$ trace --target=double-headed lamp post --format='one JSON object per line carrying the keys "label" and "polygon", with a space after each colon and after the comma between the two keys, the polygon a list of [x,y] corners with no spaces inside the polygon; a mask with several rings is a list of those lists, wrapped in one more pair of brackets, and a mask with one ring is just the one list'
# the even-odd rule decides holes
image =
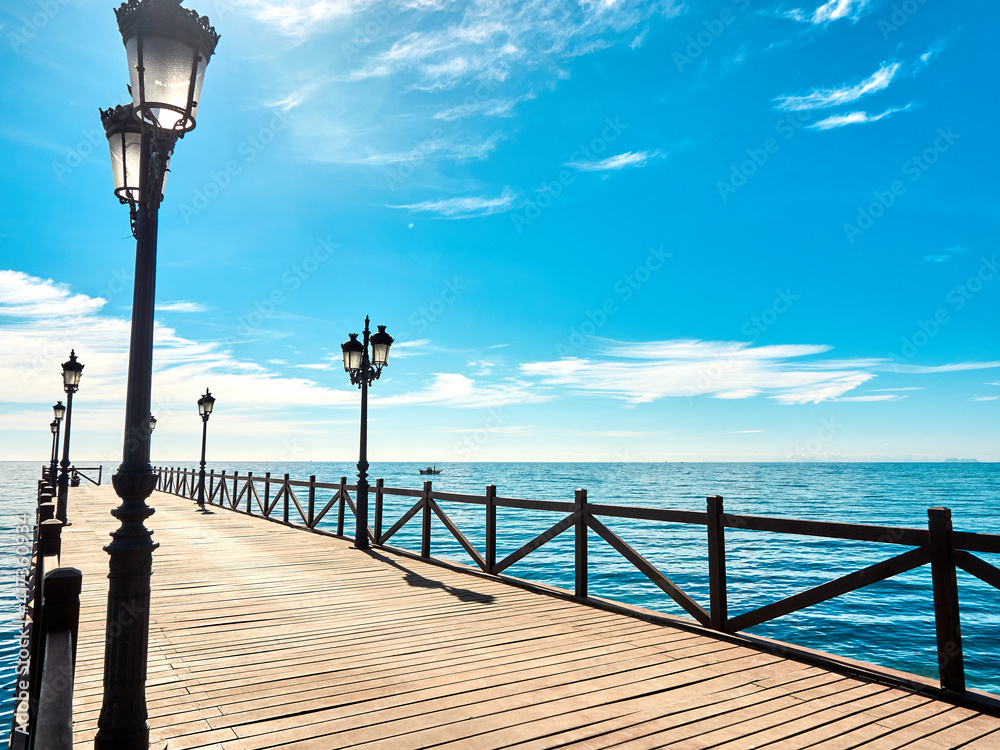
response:
{"label": "double-headed lamp post", "polygon": [[[385,330],[385,326],[378,326],[378,332],[370,336],[369,319],[366,315],[363,343],[358,340],[358,334],[349,334],[349,340],[342,345],[342,349],[345,371],[349,373],[352,384],[358,385],[361,390],[360,445],[356,499],[356,516],[355,547],[361,549],[369,549],[368,526],[368,490],[367,473],[369,466],[367,459],[367,390],[374,380],[379,378],[383,367],[387,365],[388,355],[393,339]],[[369,358],[369,344],[372,352]]]}
{"label": "double-headed lamp post", "polygon": [[197,502],[200,507],[204,508],[205,496],[205,477],[206,453],[207,423],[214,407],[215,399],[211,394],[207,387],[205,394],[199,398],[197,403],[199,414],[203,422],[203,431],[202,435],[198,498]]}
{"label": "double-headed lamp post", "polygon": [[178,139],[194,128],[205,71],[219,37],[206,18],[180,6],[180,0],[129,0],[115,10],[128,60],[131,103],[100,112],[110,147],[115,196],[130,207],[133,234],[137,241],[128,372],[123,461],[112,481],[122,504],[111,512],[121,522],[108,547],[110,571],[105,646],[103,701],[95,744],[97,750],[146,750],[150,742],[145,692],[149,628],[150,580],[154,542],[144,522],[154,511],[144,503],[157,483],[149,461],[152,361],[158,212],[168,162]]}
{"label": "double-headed lamp post", "polygon": [[60,430],[60,426],[66,412],[66,408],[60,400],[53,406],[54,420],[50,425],[53,435],[53,444],[50,463],[49,480],[54,490],[57,486],[58,468],[58,450]]}
{"label": "double-headed lamp post", "polygon": [[68,361],[62,364],[62,370],[64,389],[67,395],[67,403],[65,413],[65,431],[63,437],[63,452],[60,464],[61,468],[58,485],[58,495],[56,516],[63,524],[67,524],[67,510],[70,461],[69,457],[73,395],[78,389],[84,365],[78,362],[74,350],[72,350]]}

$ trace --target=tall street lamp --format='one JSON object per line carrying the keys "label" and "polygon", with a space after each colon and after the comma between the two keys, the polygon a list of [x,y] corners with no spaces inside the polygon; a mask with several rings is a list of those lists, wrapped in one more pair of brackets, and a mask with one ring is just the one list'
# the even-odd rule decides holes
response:
{"label": "tall street lamp", "polygon": [[203,429],[201,449],[201,454],[199,478],[198,503],[200,507],[204,508],[205,496],[205,477],[206,453],[207,423],[214,407],[215,399],[210,393],[209,389],[206,387],[206,393],[197,400],[198,410],[203,422]]}
{"label": "tall street lamp", "polygon": [[[367,459],[367,390],[374,380],[379,378],[383,367],[387,365],[388,355],[393,339],[385,330],[385,326],[378,326],[378,332],[370,336],[369,319],[366,315],[363,343],[358,341],[358,334],[349,334],[349,340],[342,345],[345,372],[349,372],[351,383],[360,387],[361,391],[360,450],[358,465],[358,479],[356,497],[356,516],[355,547],[359,549],[369,549],[368,528],[368,492],[367,471],[369,467]],[[371,349],[371,357],[369,357],[369,344]]]}
{"label": "tall street lamp", "polygon": [[63,450],[62,459],[60,463],[61,471],[59,478],[56,516],[63,524],[67,524],[67,507],[69,480],[69,470],[70,462],[69,458],[73,396],[78,389],[84,365],[78,362],[74,350],[72,350],[68,361],[62,364],[62,372],[65,391],[67,395],[67,400],[65,421],[66,425],[63,440]]}
{"label": "tall street lamp", "polygon": [[133,234],[137,240],[127,392],[123,461],[113,478],[114,489],[123,502],[112,513],[121,523],[106,548],[110,558],[103,701],[95,744],[96,750],[147,750],[149,742],[145,688],[148,647],[150,580],[154,543],[143,522],[154,512],[145,502],[157,482],[149,461],[152,360],[158,212],[168,162],[178,139],[194,128],[205,70],[219,37],[206,18],[180,6],[179,0],[129,0],[115,11],[127,55],[132,103],[100,112],[109,142],[115,195],[130,208]]}
{"label": "tall street lamp", "polygon": [[155,429],[157,421],[155,417],[151,414],[149,418],[149,429],[150,435]]}
{"label": "tall street lamp", "polygon": [[54,435],[49,474],[49,479],[51,486],[55,489],[57,485],[58,467],[57,469],[60,426],[66,412],[66,408],[60,400],[53,406],[54,418],[53,424],[56,425],[52,431]]}

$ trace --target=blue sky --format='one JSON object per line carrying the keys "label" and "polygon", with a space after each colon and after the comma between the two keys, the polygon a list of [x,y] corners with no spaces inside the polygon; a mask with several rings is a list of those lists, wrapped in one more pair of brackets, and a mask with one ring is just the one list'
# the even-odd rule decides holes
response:
{"label": "blue sky", "polygon": [[[996,4],[861,0],[684,3],[434,0],[198,0],[222,37],[207,72],[196,128],[175,149],[160,215],[153,461],[196,461],[200,433],[195,401],[208,385],[219,400],[210,427],[210,459],[350,460],[356,456],[358,397],[341,368],[339,345],[370,316],[397,338],[387,370],[371,391],[372,460],[937,460],[952,457],[999,461],[1000,372],[997,156],[998,70],[993,31],[1000,19]],[[127,65],[111,4],[89,0],[3,0],[0,10],[3,115],[0,121],[0,415],[3,458],[45,460],[51,403],[62,397],[58,366],[74,346],[85,367],[74,423],[74,454],[113,462],[120,454],[134,241],[115,197],[97,109],[126,101]]]}

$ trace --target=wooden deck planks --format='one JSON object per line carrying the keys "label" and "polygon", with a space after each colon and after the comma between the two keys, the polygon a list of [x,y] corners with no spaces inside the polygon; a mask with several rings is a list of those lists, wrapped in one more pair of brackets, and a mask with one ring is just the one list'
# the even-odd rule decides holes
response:
{"label": "wooden deck planks", "polygon": [[[1000,747],[1000,719],[690,632],[653,624],[376,550],[366,555],[344,542],[216,508],[202,514],[191,501],[157,492],[150,501],[157,511],[149,523],[161,548],[155,553],[147,699],[155,747],[231,750],[366,748],[525,748],[775,748]],[[102,548],[115,524],[108,511],[118,503],[109,487],[71,490],[71,526],[64,530],[62,563],[84,570],[84,587],[75,691],[75,743],[91,748],[101,704],[107,557]]]}

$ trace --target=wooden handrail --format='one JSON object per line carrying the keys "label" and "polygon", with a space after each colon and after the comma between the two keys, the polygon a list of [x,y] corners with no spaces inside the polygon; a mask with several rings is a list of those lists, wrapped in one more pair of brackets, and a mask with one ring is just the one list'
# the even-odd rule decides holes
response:
{"label": "wooden handrail", "polygon": [[[588,530],[592,531],[679,605],[699,624],[721,632],[735,633],[930,563],[942,689],[958,694],[965,691],[956,570],[961,569],[1000,590],[1000,569],[978,558],[972,552],[1000,553],[1000,535],[953,531],[948,509],[930,509],[927,529],[729,514],[724,512],[722,496],[708,496],[705,512],[589,503],[586,490],[577,490],[573,502],[498,497],[495,485],[487,485],[484,496],[434,491],[430,480],[420,489],[386,487],[382,478],[375,483],[375,524],[368,534],[376,546],[384,545],[417,514],[421,514],[419,556],[431,558],[431,519],[434,514],[482,572],[496,576],[564,532],[574,528],[574,596],[588,599]],[[726,568],[726,529],[785,534],[905,546],[913,549],[812,588],[730,617]],[[706,527],[707,532],[709,600],[706,610],[623,539],[598,520],[598,516]],[[272,501],[257,504],[267,518],[280,499],[284,500],[283,523],[314,529],[334,504],[339,505],[335,533],[343,538],[345,508],[356,509],[348,493],[357,490],[342,477],[339,483],[291,480],[285,473],[281,488]],[[566,514],[563,519],[497,562],[497,507]],[[449,502],[485,506],[485,549],[481,554],[439,503]],[[383,533],[384,498],[390,496],[418,499]],[[315,489],[337,490],[318,515],[314,513]],[[303,508],[291,487],[308,487],[308,510]],[[263,479],[248,473],[245,483],[264,482],[266,499],[270,491],[270,474]],[[299,513],[302,524],[289,522],[289,502]],[[248,498],[247,512],[253,512]]]}

